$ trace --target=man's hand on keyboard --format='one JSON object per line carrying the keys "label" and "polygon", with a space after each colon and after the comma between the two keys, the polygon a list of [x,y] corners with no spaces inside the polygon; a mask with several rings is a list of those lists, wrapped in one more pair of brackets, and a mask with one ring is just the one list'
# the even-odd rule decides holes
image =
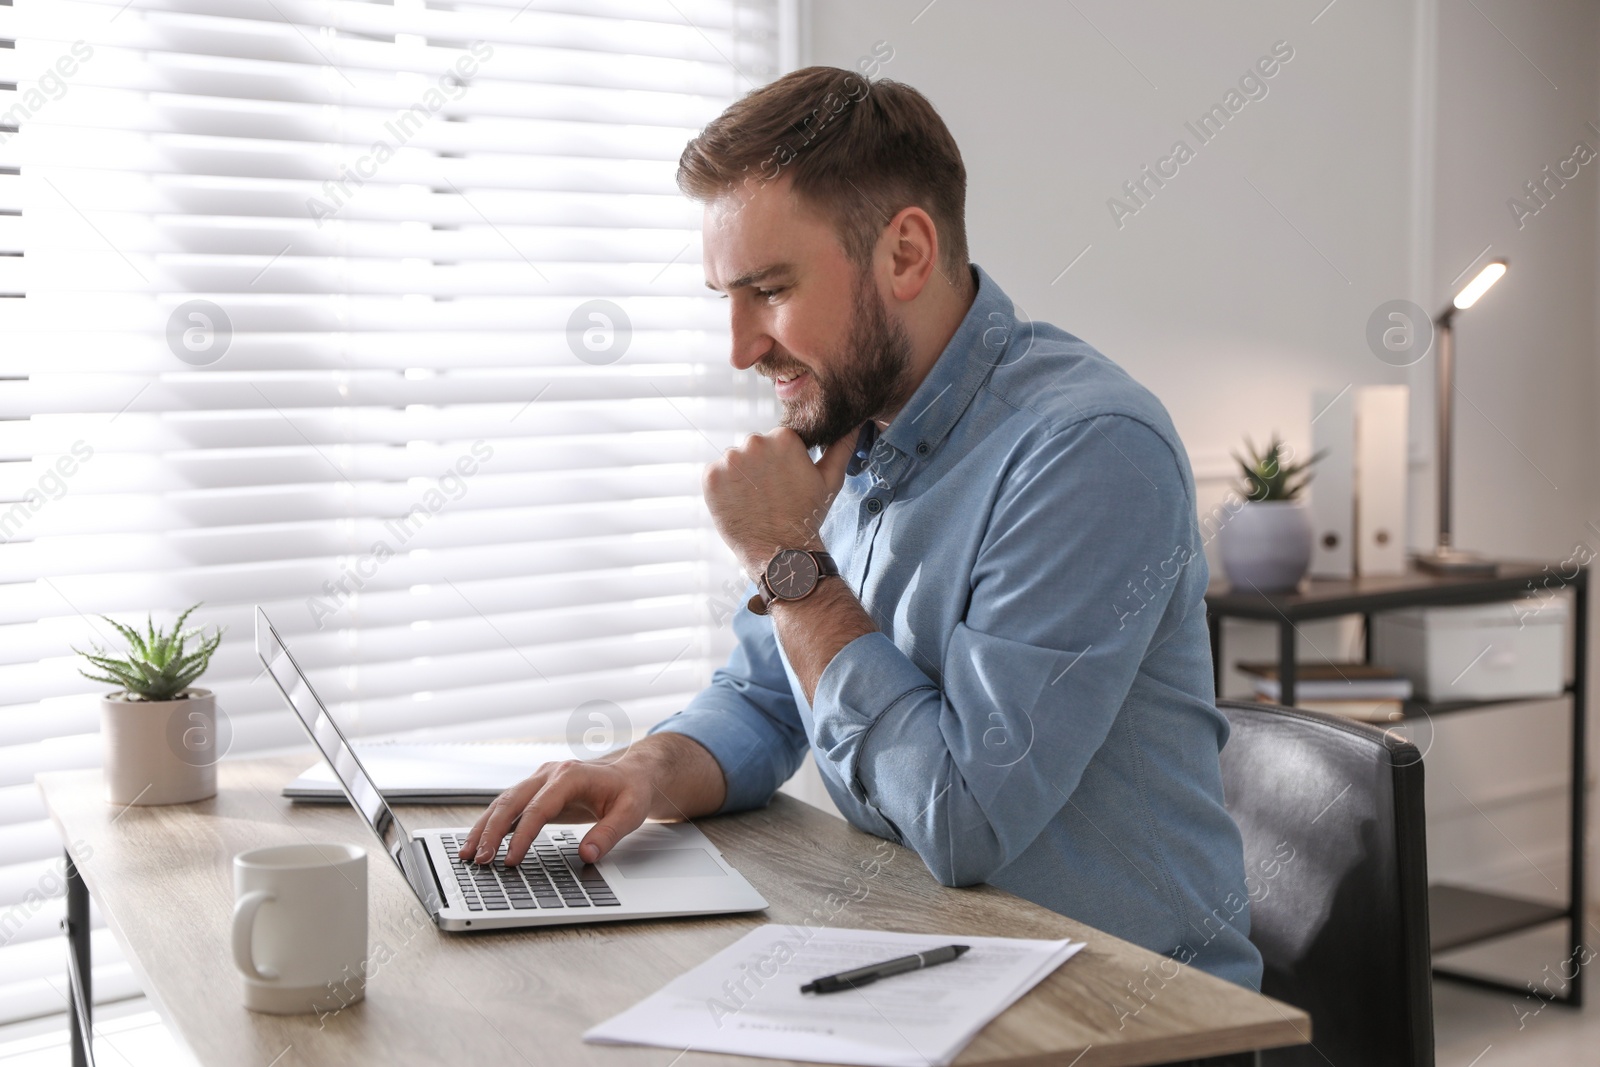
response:
{"label": "man's hand on keyboard", "polygon": [[621,751],[590,761],[566,761],[546,765],[496,798],[475,822],[458,854],[465,861],[484,863],[493,859],[504,836],[511,833],[504,861],[509,867],[520,863],[540,830],[548,823],[595,822],[579,846],[579,857],[586,863],[595,863],[648,818],[685,819],[714,812],[720,808],[726,789],[719,764],[699,743],[680,735],[663,733],[650,736]]}

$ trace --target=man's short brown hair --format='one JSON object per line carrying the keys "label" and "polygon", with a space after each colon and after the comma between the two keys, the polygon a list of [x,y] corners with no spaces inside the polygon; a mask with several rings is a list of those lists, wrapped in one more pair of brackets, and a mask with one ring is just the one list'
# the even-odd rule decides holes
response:
{"label": "man's short brown hair", "polygon": [[705,202],[743,193],[746,180],[771,181],[791,174],[794,191],[812,206],[833,218],[846,255],[865,266],[885,225],[903,208],[917,205],[929,213],[937,229],[944,274],[964,286],[968,260],[964,223],[966,173],[956,142],[930,102],[914,88],[891,80],[871,81],[854,71],[815,65],[797,70],[735,102],[688,143],[679,161],[677,183],[686,196]]}

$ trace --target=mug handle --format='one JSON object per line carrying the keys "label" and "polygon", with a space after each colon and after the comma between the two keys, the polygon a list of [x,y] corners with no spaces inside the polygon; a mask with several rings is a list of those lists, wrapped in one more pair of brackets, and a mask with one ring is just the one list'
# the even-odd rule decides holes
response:
{"label": "mug handle", "polygon": [[270,968],[258,968],[254,961],[252,953],[252,941],[256,916],[262,904],[276,900],[275,894],[264,890],[255,890],[242,895],[236,903],[233,915],[232,932],[232,955],[237,968],[248,977],[259,980],[271,980],[278,977],[278,973]]}

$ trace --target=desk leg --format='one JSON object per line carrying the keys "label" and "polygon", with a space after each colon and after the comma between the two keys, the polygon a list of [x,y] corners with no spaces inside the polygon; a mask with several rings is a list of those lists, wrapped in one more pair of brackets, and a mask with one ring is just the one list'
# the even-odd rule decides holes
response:
{"label": "desk leg", "polygon": [[1278,670],[1280,686],[1280,705],[1294,707],[1296,696],[1296,631],[1293,623],[1286,619],[1279,624],[1279,659]]}
{"label": "desk leg", "polygon": [[[1575,954],[1584,943],[1585,907],[1585,872],[1586,746],[1586,701],[1588,598],[1587,571],[1574,586],[1574,657],[1571,701],[1573,717],[1571,740],[1570,891],[1570,943]],[[1582,1005],[1583,967],[1580,959],[1576,966],[1566,1001],[1574,1009]]]}
{"label": "desk leg", "polygon": [[65,922],[69,952],[69,1013],[71,1029],[72,1067],[94,1067],[92,1025],[92,997],[89,895],[69,849],[65,855],[66,894],[67,914]]}

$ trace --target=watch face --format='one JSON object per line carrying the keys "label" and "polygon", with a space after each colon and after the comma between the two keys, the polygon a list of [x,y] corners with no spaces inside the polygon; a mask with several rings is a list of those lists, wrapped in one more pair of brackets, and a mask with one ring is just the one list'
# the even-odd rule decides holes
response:
{"label": "watch face", "polygon": [[816,562],[808,552],[787,548],[777,553],[769,563],[766,572],[767,582],[775,597],[787,600],[799,599],[809,594],[816,586],[819,576],[819,571]]}

